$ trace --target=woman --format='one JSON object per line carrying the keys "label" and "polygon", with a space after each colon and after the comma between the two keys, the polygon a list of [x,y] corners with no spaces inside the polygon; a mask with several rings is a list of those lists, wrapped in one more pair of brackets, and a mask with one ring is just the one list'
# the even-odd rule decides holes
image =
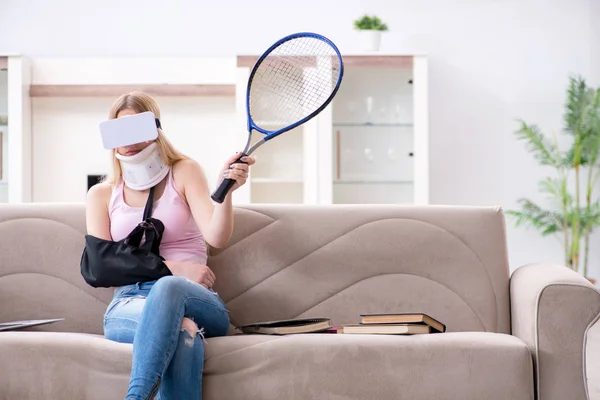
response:
{"label": "woman", "polygon": [[[118,148],[113,151],[112,172],[105,182],[95,185],[89,190],[86,202],[87,229],[89,234],[103,239],[119,241],[128,235],[141,220],[150,187],[155,187],[153,217],[162,221],[165,227],[159,252],[173,274],[156,281],[139,283],[117,288],[104,317],[104,332],[108,339],[124,343],[133,343],[132,369],[126,400],[167,399],[201,399],[204,356],[203,338],[226,335],[229,328],[229,315],[224,303],[212,288],[215,282],[215,275],[207,265],[207,243],[216,248],[224,246],[230,238],[233,228],[232,192],[244,184],[248,176],[248,166],[254,164],[254,158],[244,158],[245,163],[234,163],[238,155],[232,156],[223,167],[221,176],[237,180],[223,203],[214,205],[211,199],[207,180],[199,164],[178,152],[158,127],[158,137],[155,141]],[[135,92],[121,96],[114,104],[110,112],[110,119],[150,111],[160,120],[160,112],[155,101],[144,93]],[[162,164],[161,174],[147,181],[133,181],[128,174],[141,159],[149,159]]]}

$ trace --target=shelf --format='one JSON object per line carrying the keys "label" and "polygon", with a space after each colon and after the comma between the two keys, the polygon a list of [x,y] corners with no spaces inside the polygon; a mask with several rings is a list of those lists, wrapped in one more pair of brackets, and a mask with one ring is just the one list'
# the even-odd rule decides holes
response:
{"label": "shelf", "polygon": [[[297,65],[308,67],[317,67],[317,60],[316,56],[293,56],[289,55],[285,57],[287,61],[296,61]],[[253,68],[260,56],[248,55],[237,56],[237,67],[244,67]]]}
{"label": "shelf", "polygon": [[142,91],[150,95],[157,96],[222,96],[231,97],[235,96],[235,85],[201,84],[140,84],[118,85],[103,84],[83,85],[74,84],[52,85],[41,85],[31,84],[29,92],[30,97],[99,97],[106,96],[113,97],[134,91]]}
{"label": "shelf", "polygon": [[[390,68],[405,67],[413,67],[413,55],[342,55],[342,57],[345,67],[386,67]],[[239,55],[237,58],[237,66],[252,68],[258,59],[259,55]]]}
{"label": "shelf", "polygon": [[412,67],[413,63],[413,56],[392,56],[394,55],[386,56],[383,55],[379,56],[371,56],[349,55],[345,56],[343,55],[344,67],[349,67]]}
{"label": "shelf", "polygon": [[299,179],[295,179],[275,178],[252,178],[250,179],[251,183],[280,184],[287,184],[291,183],[296,184],[302,184],[303,180]]}
{"label": "shelf", "polygon": [[413,127],[413,123],[334,123],[333,125],[334,129],[336,127]]}
{"label": "shelf", "polygon": [[333,184],[411,184],[415,183],[413,181],[391,180],[335,180],[334,179]]}

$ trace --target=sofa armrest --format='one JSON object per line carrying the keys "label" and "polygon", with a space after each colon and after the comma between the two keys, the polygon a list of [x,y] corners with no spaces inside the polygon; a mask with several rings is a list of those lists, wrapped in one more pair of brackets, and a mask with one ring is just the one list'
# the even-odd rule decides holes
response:
{"label": "sofa armrest", "polygon": [[541,400],[594,399],[596,395],[600,395],[600,366],[597,355],[593,358],[592,351],[597,351],[600,347],[600,292],[586,279],[577,273],[563,266],[544,264],[529,264],[521,267],[514,271],[510,281],[512,334],[525,342],[531,350],[534,360],[536,383],[536,398]]}

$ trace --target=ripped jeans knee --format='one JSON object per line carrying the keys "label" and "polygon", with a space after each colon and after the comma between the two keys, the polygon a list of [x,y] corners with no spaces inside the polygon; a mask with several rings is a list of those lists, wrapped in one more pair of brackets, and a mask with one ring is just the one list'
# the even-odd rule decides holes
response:
{"label": "ripped jeans knee", "polygon": [[191,339],[194,339],[198,334],[202,337],[203,341],[205,341],[203,328],[199,328],[197,324],[191,319],[187,317],[184,317],[182,321],[181,326],[182,331],[185,330],[189,335]]}

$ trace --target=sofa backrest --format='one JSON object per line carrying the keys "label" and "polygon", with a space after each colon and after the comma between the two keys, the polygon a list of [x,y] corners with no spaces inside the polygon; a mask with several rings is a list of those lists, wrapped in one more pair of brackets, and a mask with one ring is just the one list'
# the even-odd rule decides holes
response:
{"label": "sofa backrest", "polygon": [[[499,208],[444,206],[360,205],[313,206],[297,205],[249,205],[235,207],[235,233],[226,248],[213,249],[208,263],[218,277],[214,288],[226,302],[234,325],[289,318],[328,317],[336,324],[359,323],[361,313],[393,313],[424,312],[446,324],[449,331],[483,331],[509,333],[509,276],[503,211]],[[83,204],[30,203],[0,205],[0,321],[40,318],[67,318],[62,322],[37,329],[44,330],[62,330],[102,334],[103,314],[114,292],[110,289],[95,289],[87,285],[80,274],[79,265],[85,234],[85,210]]]}

